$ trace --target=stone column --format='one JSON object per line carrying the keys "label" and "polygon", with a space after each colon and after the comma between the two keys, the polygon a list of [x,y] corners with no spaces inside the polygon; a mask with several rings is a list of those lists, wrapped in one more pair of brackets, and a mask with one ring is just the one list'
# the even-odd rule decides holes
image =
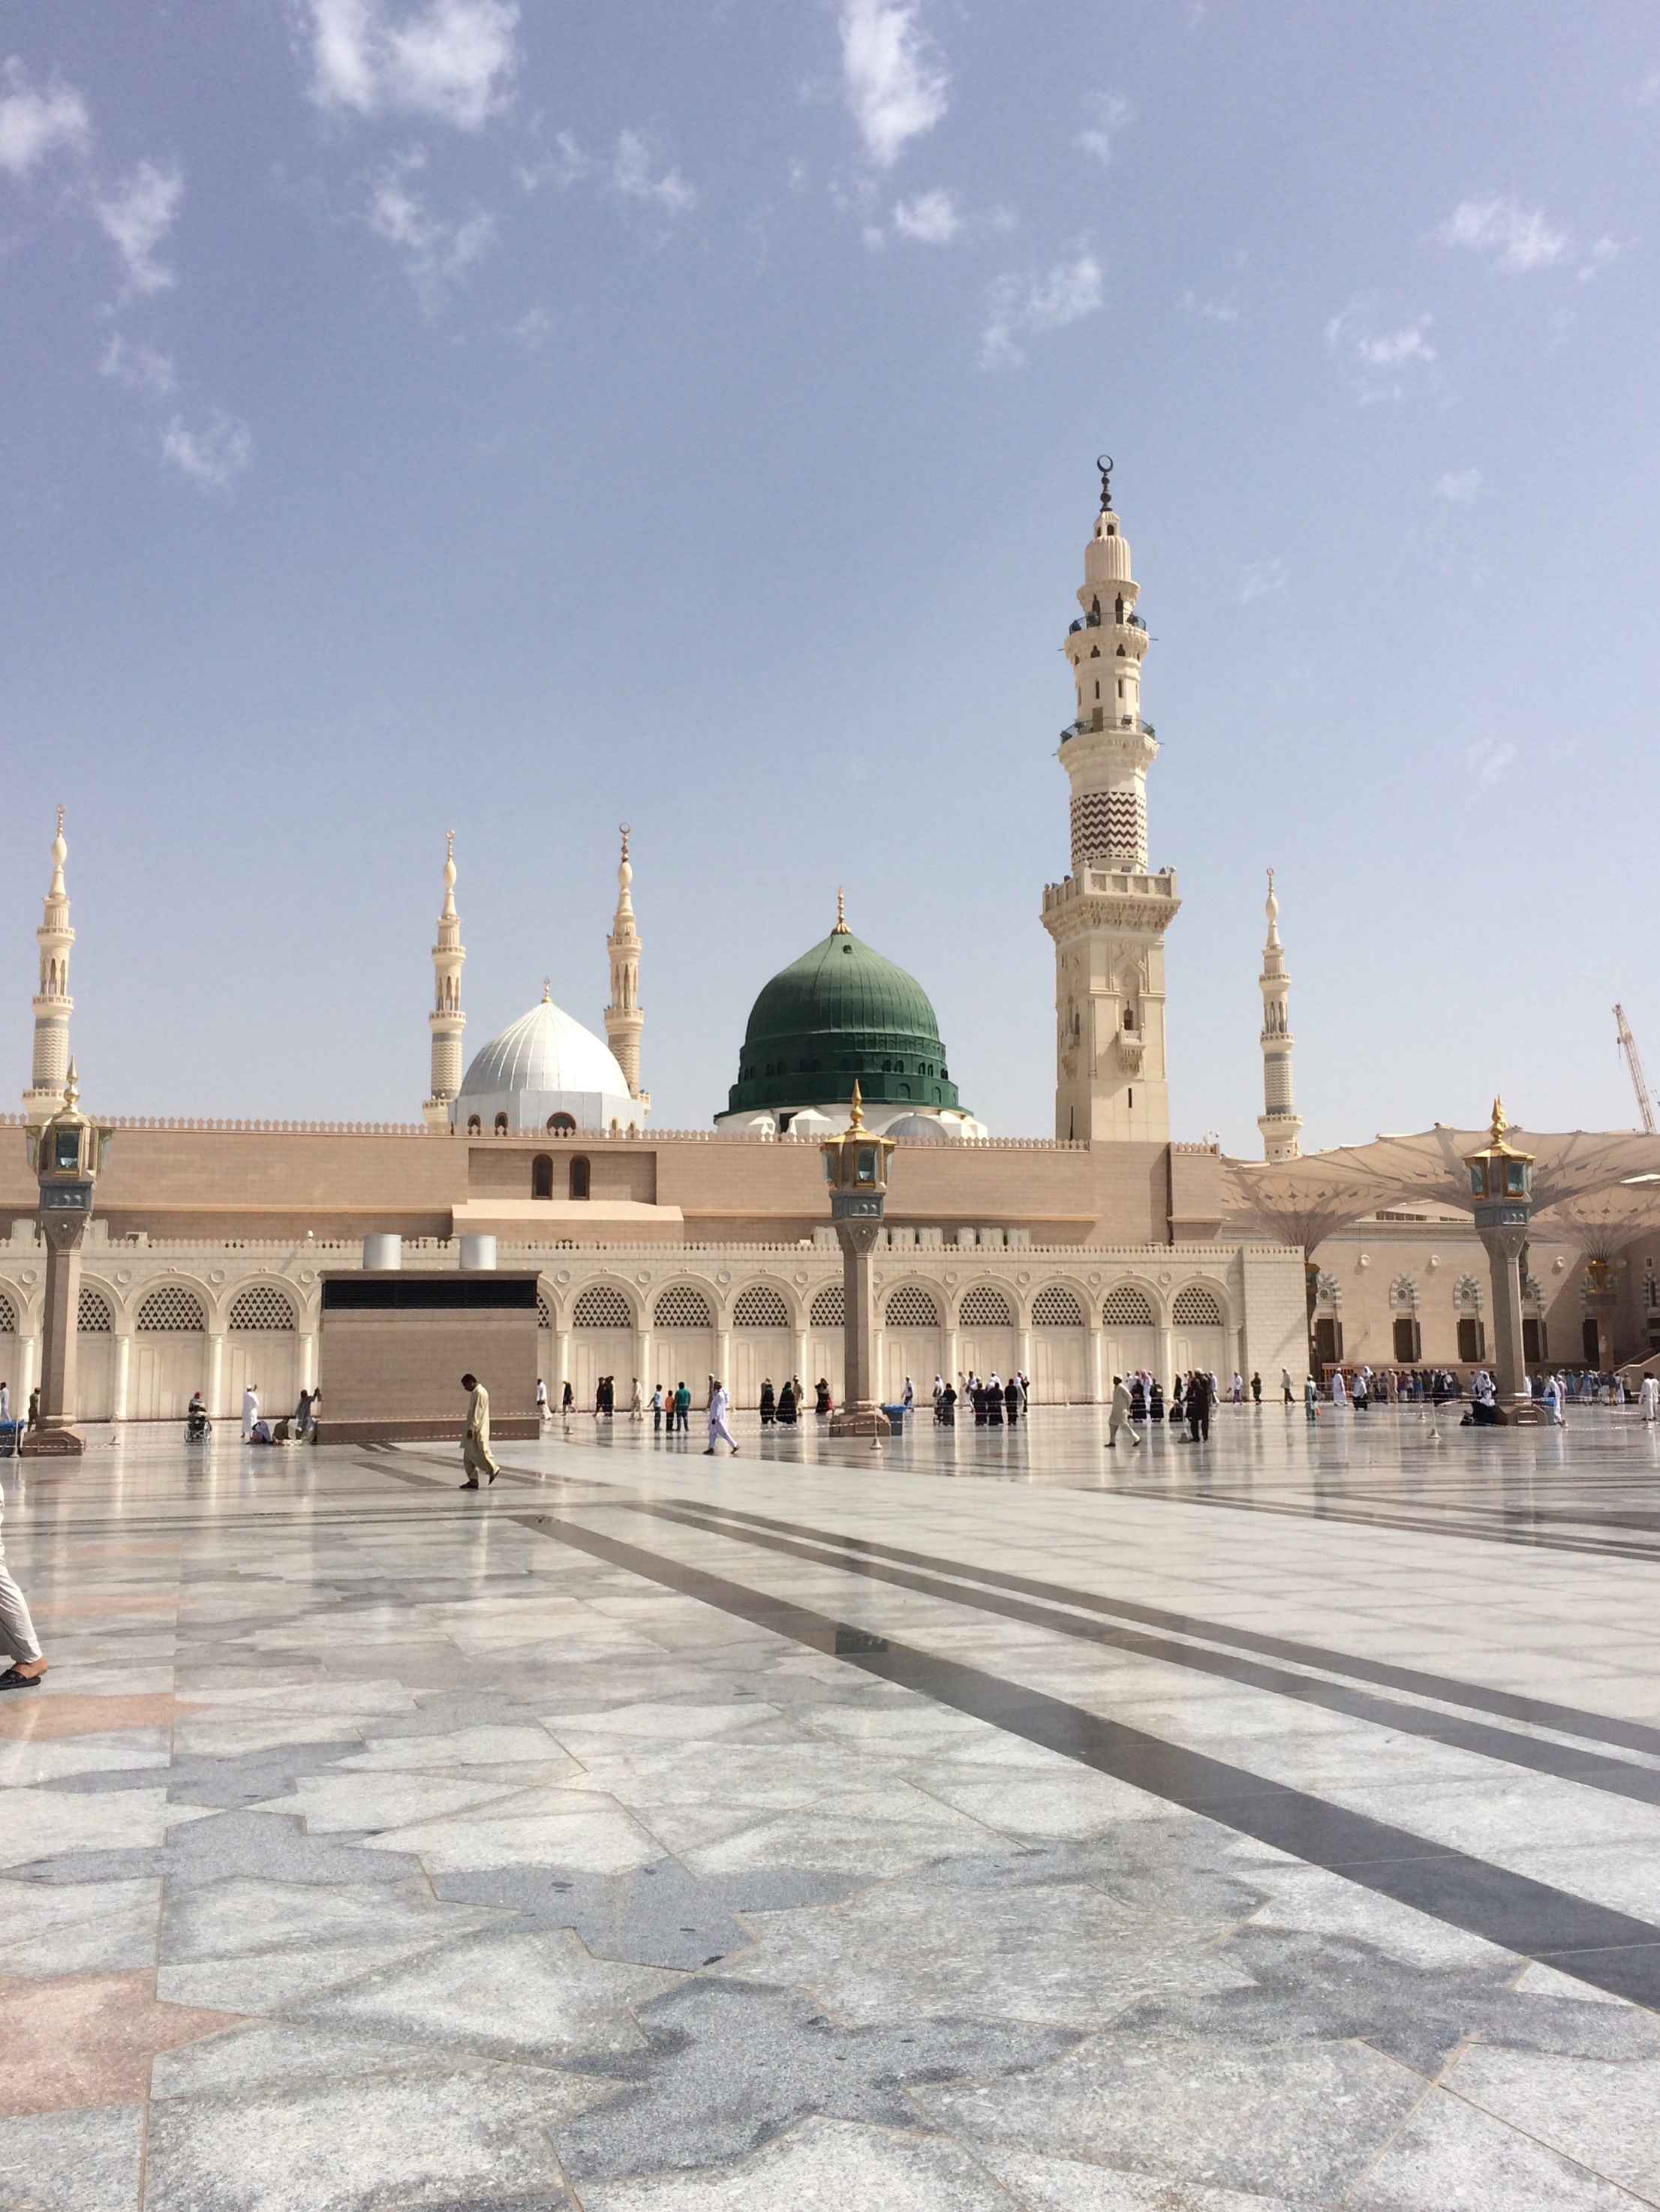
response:
{"label": "stone column", "polygon": [[731,1340],[730,1329],[719,1327],[714,1333],[714,1358],[718,1379],[726,1386],[729,1395],[733,1393],[733,1378],[730,1370],[730,1354]]}
{"label": "stone column", "polygon": [[1029,1327],[1023,1325],[1017,1330],[1016,1353],[1016,1364],[1020,1373],[1030,1380],[1031,1376],[1031,1339]]}
{"label": "stone column", "polygon": [[1162,1370],[1159,1378],[1163,1386],[1168,1389],[1175,1376],[1176,1367],[1173,1342],[1173,1330],[1168,1326],[1160,1326],[1158,1330],[1158,1357]]}
{"label": "stone column", "polygon": [[879,1404],[873,1253],[881,1226],[879,1218],[839,1218],[835,1226],[842,1251],[845,1314],[843,1401],[830,1423],[832,1435],[860,1435],[876,1438],[890,1434],[890,1424]]}
{"label": "stone column", "polygon": [[46,1283],[42,1312],[40,1426],[27,1432],[25,1451],[32,1455],[64,1455],[84,1451],[84,1435],[76,1425],[77,1400],[78,1314],[82,1249],[88,1217],[81,1212],[42,1212],[40,1226],[46,1253]]}
{"label": "stone column", "polygon": [[1098,1309],[1088,1328],[1087,1348],[1088,1366],[1087,1384],[1090,1402],[1099,1403],[1104,1399],[1104,1331],[1100,1320]]}
{"label": "stone column", "polygon": [[228,1418],[227,1411],[222,1403],[224,1332],[222,1327],[210,1326],[208,1340],[209,1369],[206,1397],[211,1419]]}
{"label": "stone column", "polygon": [[[808,1358],[807,1350],[808,1333],[805,1328],[797,1328],[792,1330],[792,1379],[800,1378],[803,1390],[809,1389],[816,1379],[808,1376],[806,1371]],[[802,1410],[798,1407],[798,1421]]]}
{"label": "stone column", "polygon": [[1523,1383],[1525,1370],[1523,1349],[1521,1300],[1518,1261],[1529,1236],[1526,1222],[1479,1229],[1478,1232],[1489,1257],[1493,1300],[1493,1356],[1499,1407],[1509,1409],[1525,1401]]}
{"label": "stone column", "polygon": [[656,1377],[651,1371],[654,1356],[653,1335],[649,1325],[642,1320],[636,1330],[635,1355],[638,1368],[642,1406],[648,1404]]}
{"label": "stone column", "polygon": [[570,1379],[570,1331],[568,1326],[556,1329],[555,1334],[555,1357],[556,1377],[550,1384],[552,1408],[556,1411],[562,1404],[565,1382]]}
{"label": "stone column", "polygon": [[955,1325],[949,1325],[942,1332],[942,1358],[944,1364],[944,1379],[949,1382],[954,1389],[957,1383],[958,1360],[958,1334]]}
{"label": "stone column", "polygon": [[318,1336],[314,1329],[303,1329],[300,1334],[298,1341],[299,1389],[313,1389],[316,1382]]}
{"label": "stone column", "polygon": [[115,1423],[126,1420],[131,1345],[131,1328],[119,1328],[114,1334],[114,1368],[112,1414]]}

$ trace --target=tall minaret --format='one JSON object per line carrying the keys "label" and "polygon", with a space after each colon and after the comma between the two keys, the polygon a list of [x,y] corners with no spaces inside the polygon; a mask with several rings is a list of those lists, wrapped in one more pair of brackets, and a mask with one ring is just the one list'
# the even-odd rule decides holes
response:
{"label": "tall minaret", "polygon": [[36,934],[40,951],[40,991],[33,1000],[33,1035],[31,1085],[22,1097],[27,1121],[38,1126],[46,1122],[63,1105],[69,1066],[69,1027],[73,1002],[69,994],[69,957],[76,935],[70,925],[70,904],[64,874],[67,849],[64,834],[64,808],[59,806],[56,835],[51,850],[54,874],[44,902],[43,922]]}
{"label": "tall minaret", "polygon": [[1145,778],[1158,749],[1140,712],[1140,666],[1149,641],[1145,623],[1135,611],[1139,589],[1130,572],[1130,550],[1110,501],[1110,458],[1100,461],[1101,500],[1078,597],[1083,612],[1065,641],[1076,685],[1077,719],[1062,732],[1058,755],[1071,783],[1071,874],[1045,889],[1043,920],[1056,947],[1057,1075],[1056,1138],[1166,1144],[1169,1137],[1164,1023],[1164,934],[1180,904],[1174,869],[1149,872]]}
{"label": "tall minaret", "polygon": [[630,1097],[648,1110],[650,1100],[640,1085],[640,1039],[644,1022],[638,999],[638,976],[641,947],[631,898],[633,872],[629,858],[629,827],[621,826],[622,848],[617,875],[619,893],[611,933],[606,942],[610,960],[611,998],[604,1016],[608,1043],[626,1079]]}
{"label": "tall minaret", "polygon": [[1257,1122],[1264,1141],[1264,1158],[1271,1164],[1300,1158],[1301,1119],[1294,1111],[1292,1059],[1293,1040],[1288,1026],[1288,981],[1277,924],[1279,906],[1274,888],[1274,870],[1268,869],[1266,913],[1268,927],[1260,984],[1263,1000],[1263,1024],[1260,1041],[1263,1056],[1265,1111]]}
{"label": "tall minaret", "polygon": [[443,872],[444,898],[431,957],[435,971],[435,1006],[429,1018],[431,1037],[431,1093],[422,1110],[429,1128],[438,1132],[449,1127],[451,1104],[459,1090],[462,1074],[462,1036],[466,1018],[461,1008],[461,971],[466,956],[461,943],[454,894],[457,872],[453,858],[453,830],[447,832],[447,857]]}

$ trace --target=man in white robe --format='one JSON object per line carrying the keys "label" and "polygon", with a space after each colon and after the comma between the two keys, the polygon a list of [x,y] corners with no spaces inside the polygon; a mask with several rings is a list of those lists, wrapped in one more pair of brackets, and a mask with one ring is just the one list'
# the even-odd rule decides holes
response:
{"label": "man in white robe", "polygon": [[738,1448],[727,1424],[726,1417],[730,1403],[729,1395],[723,1383],[711,1376],[707,1411],[708,1442],[705,1455],[714,1455],[717,1441],[725,1441],[734,1456],[738,1455]]}

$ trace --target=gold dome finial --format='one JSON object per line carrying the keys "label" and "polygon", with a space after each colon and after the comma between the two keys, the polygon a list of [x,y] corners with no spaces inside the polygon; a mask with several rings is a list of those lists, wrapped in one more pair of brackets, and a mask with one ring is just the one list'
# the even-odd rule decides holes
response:
{"label": "gold dome finial", "polygon": [[550,1003],[550,978],[544,976],[544,988],[541,1003],[545,1004]]}
{"label": "gold dome finial", "polygon": [[78,1099],[78,1079],[76,1061],[71,1056],[67,1071],[64,1095],[64,1104],[68,1110],[74,1111]]}
{"label": "gold dome finial", "polygon": [[837,917],[832,934],[851,934],[846,918],[844,890],[838,885],[837,893]]}
{"label": "gold dome finial", "polygon": [[1507,1126],[1501,1099],[1496,1096],[1493,1102],[1489,1137],[1490,1143],[1496,1146],[1502,1144]]}

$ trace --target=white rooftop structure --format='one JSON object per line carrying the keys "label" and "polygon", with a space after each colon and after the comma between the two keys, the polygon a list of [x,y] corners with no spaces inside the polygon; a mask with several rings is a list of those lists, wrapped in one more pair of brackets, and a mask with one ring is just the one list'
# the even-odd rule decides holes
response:
{"label": "white rooftop structure", "polygon": [[482,1133],[492,1133],[502,1115],[507,1131],[521,1132],[560,1127],[589,1129],[640,1127],[645,1117],[642,1104],[632,1097],[623,1068],[606,1045],[552,1002],[546,985],[542,1001],[485,1044],[470,1065],[451,1109],[453,1125],[465,1129],[476,1118]]}

